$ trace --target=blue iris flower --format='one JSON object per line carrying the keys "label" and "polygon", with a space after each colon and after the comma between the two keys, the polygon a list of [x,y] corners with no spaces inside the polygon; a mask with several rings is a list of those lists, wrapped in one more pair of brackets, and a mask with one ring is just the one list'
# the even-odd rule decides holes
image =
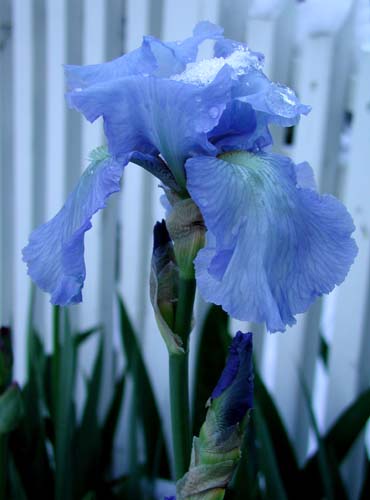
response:
{"label": "blue iris flower", "polygon": [[[199,252],[195,262],[197,285],[205,300],[221,305],[232,316],[238,319],[265,323],[270,331],[279,331],[295,323],[294,315],[305,311],[317,296],[327,293],[343,281],[358,250],[351,235],[354,230],[352,219],[342,204],[332,196],[318,194],[314,187],[312,170],[307,164],[295,165],[289,158],[269,152],[266,148],[273,142],[268,127],[272,123],[285,127],[297,124],[301,114],[309,113],[309,107],[301,104],[292,90],[269,80],[262,72],[263,56],[249,50],[247,45],[223,38],[221,27],[202,21],[194,29],[193,36],[182,42],[165,43],[153,37],[145,37],[140,48],[108,63],[89,66],[66,66],[68,104],[91,121],[103,116],[109,154],[99,150],[61,211],[50,221],[34,231],[23,253],[32,279],[43,289],[50,293],[52,304],[66,305],[79,302],[85,277],[84,250],[84,234],[91,226],[91,215],[105,206],[107,198],[118,189],[124,166],[131,161],[152,172],[166,186],[184,198],[190,195],[200,209],[208,231],[206,246]],[[214,58],[197,61],[198,46],[206,40],[214,40]]]}

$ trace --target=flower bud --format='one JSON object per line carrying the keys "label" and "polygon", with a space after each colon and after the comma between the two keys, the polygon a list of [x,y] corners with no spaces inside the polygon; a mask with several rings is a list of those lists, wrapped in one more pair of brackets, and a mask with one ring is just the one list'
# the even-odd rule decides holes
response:
{"label": "flower bud", "polygon": [[181,278],[188,279],[194,278],[194,267],[193,262],[199,250],[204,247],[205,241],[205,234],[206,230],[203,218],[199,209],[192,199],[178,199],[174,198],[169,200],[172,205],[172,209],[167,219],[167,226],[170,236],[174,243],[174,250]]}
{"label": "flower bud", "polygon": [[175,258],[173,245],[164,220],[155,224],[153,233],[154,237],[150,282],[150,296],[159,329],[170,353],[183,353],[182,340],[173,331],[175,324],[175,317],[178,295],[179,270]]}
{"label": "flower bud", "polygon": [[233,340],[225,368],[209,400],[206,418],[200,432],[199,438],[195,437],[193,441],[192,456],[189,471],[177,483],[177,500],[205,498],[209,500],[220,500],[224,498],[226,487],[232,477],[241,455],[241,448],[249,412],[252,407],[253,399],[252,344],[252,334],[238,332]]}

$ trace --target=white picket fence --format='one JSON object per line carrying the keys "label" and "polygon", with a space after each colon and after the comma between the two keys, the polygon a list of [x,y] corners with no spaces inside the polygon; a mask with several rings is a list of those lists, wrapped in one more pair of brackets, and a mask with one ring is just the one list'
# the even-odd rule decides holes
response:
{"label": "white picket fence", "polygon": [[[197,21],[207,19],[223,25],[228,37],[247,41],[252,49],[266,55],[266,73],[273,79],[291,85],[304,103],[312,105],[313,110],[295,129],[292,143],[287,145],[283,133],[276,131],[276,147],[299,161],[308,160],[314,168],[320,189],[337,194],[347,205],[356,223],[356,238],[360,252],[345,283],[328,298],[318,302],[285,334],[268,335],[257,327],[256,348],[265,379],[275,395],[301,460],[312,446],[299,378],[302,371],[313,396],[320,427],[325,430],[340,412],[370,382],[370,239],[370,3],[366,0],[321,1],[309,0],[301,3],[291,0],[248,1],[244,0],[97,0],[0,0],[0,156],[1,160],[0,213],[0,323],[13,325],[15,340],[15,372],[17,380],[24,381],[25,369],[27,311],[30,298],[30,282],[20,254],[32,229],[55,214],[86,165],[89,151],[103,142],[101,123],[91,125],[65,106],[63,64],[99,63],[139,46],[143,34],[153,34],[167,40],[188,37]],[[135,165],[129,165],[125,171],[122,192],[110,201],[108,208],[94,218],[92,230],[87,233],[85,246],[87,270],[83,304],[71,308],[75,327],[86,328],[102,322],[105,326],[106,398],[111,394],[112,352],[118,345],[115,290],[121,291],[134,324],[141,336],[165,425],[169,429],[166,350],[156,328],[148,297],[148,279],[153,223],[163,216],[156,180]],[[36,299],[36,324],[50,344],[51,314],[46,295],[38,291]],[[351,495],[355,499],[361,475],[360,458],[355,454],[346,471]],[[330,346],[327,370],[317,356],[320,332]],[[84,370],[89,371],[94,346],[90,345],[81,360]],[[199,316],[206,306],[198,299]]]}

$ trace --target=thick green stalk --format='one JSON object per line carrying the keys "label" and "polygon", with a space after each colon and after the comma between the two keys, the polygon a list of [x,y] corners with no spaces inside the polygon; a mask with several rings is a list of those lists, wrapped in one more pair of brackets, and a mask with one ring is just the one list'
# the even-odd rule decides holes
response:
{"label": "thick green stalk", "polygon": [[192,317],[196,285],[195,278],[186,279],[180,277],[179,283],[178,300],[175,325],[175,333],[180,336],[183,342],[185,351],[188,349],[188,340],[191,329],[191,325]]}
{"label": "thick green stalk", "polygon": [[190,427],[188,367],[188,343],[191,326],[195,292],[195,280],[180,278],[179,287],[179,296],[176,314],[175,329],[175,333],[180,336],[183,342],[184,354],[174,354],[170,355],[169,367],[170,371],[170,391],[171,413],[172,430],[175,464],[175,474],[176,480],[180,479],[188,469],[190,461],[191,445],[191,434]]}
{"label": "thick green stalk", "polygon": [[53,399],[52,403],[54,420],[56,421],[58,413],[59,383],[60,357],[60,306],[53,306],[53,342],[52,365],[52,379]]}

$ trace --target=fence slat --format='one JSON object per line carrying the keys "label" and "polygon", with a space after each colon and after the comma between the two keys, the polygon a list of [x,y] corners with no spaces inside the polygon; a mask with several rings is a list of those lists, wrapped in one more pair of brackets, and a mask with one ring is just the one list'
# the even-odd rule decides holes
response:
{"label": "fence slat", "polygon": [[13,239],[14,232],[13,225],[14,216],[13,195],[14,186],[13,155],[12,145],[13,141],[13,80],[13,63],[14,25],[12,18],[12,9],[10,0],[5,0],[2,5],[2,13],[0,21],[0,105],[1,109],[0,120],[0,239],[0,325],[10,325],[12,314],[13,280],[14,256]]}
{"label": "fence slat", "polygon": [[[30,283],[24,265],[21,261],[21,251],[27,241],[27,237],[32,227],[32,175],[32,97],[33,93],[32,74],[32,5],[30,0],[15,0],[13,4],[14,42],[14,74],[14,107],[13,138],[14,177],[16,181],[14,185],[14,239],[13,256],[15,264],[14,269],[14,287],[12,300],[14,305],[12,322],[14,326],[14,340],[17,351],[14,370],[16,378],[22,383],[25,378],[27,309],[29,305],[29,297]],[[17,313],[22,310],[22,314]]]}
{"label": "fence slat", "polygon": [[[336,313],[333,319],[333,336],[330,348],[329,367],[329,385],[326,417],[327,425],[331,424],[342,408],[349,404],[358,393],[368,387],[370,378],[369,364],[370,346],[369,339],[370,331],[369,327],[370,267],[370,188],[368,164],[367,160],[370,156],[370,144],[367,131],[370,130],[370,94],[368,84],[370,76],[370,50],[363,50],[360,59],[360,66],[355,89],[354,118],[351,148],[345,186],[345,202],[354,219],[356,227],[355,237],[359,248],[359,253],[346,280],[336,292]],[[353,487],[357,486],[361,472],[359,462],[349,469],[349,475]]]}

